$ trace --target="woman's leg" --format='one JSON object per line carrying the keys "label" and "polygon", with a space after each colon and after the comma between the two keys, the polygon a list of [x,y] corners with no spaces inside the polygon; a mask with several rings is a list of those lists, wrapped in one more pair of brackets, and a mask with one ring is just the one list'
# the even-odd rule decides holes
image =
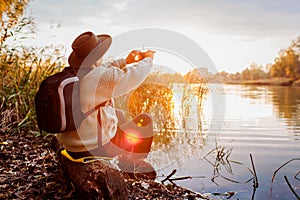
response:
{"label": "woman's leg", "polygon": [[149,153],[151,149],[151,145],[153,140],[153,132],[152,119],[149,114],[142,114],[137,116],[132,120],[128,122],[123,124],[119,124],[116,134],[110,141],[110,142],[102,146],[109,156],[115,156],[121,154],[131,157],[135,159],[142,158],[146,158]]}
{"label": "woman's leg", "polygon": [[[78,158],[83,157],[90,155],[94,155],[105,156],[113,157],[117,155],[122,153],[124,150],[122,152],[122,149],[114,147],[116,145],[111,145],[110,142],[102,146],[102,143],[100,139],[99,142],[99,147],[96,149],[81,153],[76,153],[79,155],[75,155],[77,154],[72,152],[70,153]],[[126,122],[125,116],[123,111],[119,109],[115,109],[116,115],[118,119],[118,127]],[[100,128],[99,134],[99,138],[103,137],[102,136],[101,130]],[[117,132],[121,132],[119,130],[119,128],[116,129],[118,129],[116,134],[115,135],[116,138],[116,135],[121,135]],[[119,138],[118,136],[117,138]]]}

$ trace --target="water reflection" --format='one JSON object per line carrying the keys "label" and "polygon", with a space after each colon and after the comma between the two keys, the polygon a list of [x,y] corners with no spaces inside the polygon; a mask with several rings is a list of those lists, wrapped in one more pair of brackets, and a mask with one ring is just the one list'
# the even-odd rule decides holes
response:
{"label": "water reflection", "polygon": [[207,90],[200,84],[195,85],[191,88],[189,84],[179,84],[173,85],[153,83],[148,83],[142,85],[127,97],[127,108],[128,114],[132,117],[144,112],[150,113],[153,117],[155,134],[152,148],[152,152],[149,158],[155,165],[157,169],[162,169],[170,165],[180,167],[183,162],[197,154],[202,148],[205,142],[202,132],[201,118],[200,114],[201,110],[202,97]]}
{"label": "water reflection", "polygon": [[292,119],[298,119],[299,121],[299,116],[300,92],[299,88],[289,87],[269,87],[268,90],[272,92],[272,101],[276,109],[276,114],[277,112],[278,117]]}
{"label": "water reflection", "polygon": [[300,88],[296,87],[272,86],[241,86],[241,96],[246,99],[252,99],[256,101],[251,103],[258,103],[258,101],[264,101],[264,104],[269,104],[273,106],[272,112],[277,118],[282,119],[287,123],[288,129],[292,131],[295,137],[294,139],[298,140],[300,135]]}
{"label": "water reflection", "polygon": [[272,103],[275,107],[275,110],[274,110],[278,117],[282,118],[293,119],[299,119],[299,115],[300,95],[300,88],[294,87],[290,87],[270,86],[241,86],[241,96],[245,98],[254,99],[258,100],[259,99],[263,99],[269,101],[270,99]]}
{"label": "water reflection", "polygon": [[287,121],[288,125],[294,132],[295,136],[300,136],[300,88],[292,87],[270,87],[268,88],[272,93],[272,102],[274,106],[276,113],[279,118],[284,118],[288,119]]}
{"label": "water reflection", "polygon": [[[299,156],[300,146],[297,139],[300,139],[300,118],[299,114],[300,98],[299,89],[286,87],[245,86],[235,85],[224,85],[224,91],[216,89],[209,92],[216,92],[220,97],[226,99],[226,118],[215,118],[209,121],[206,114],[213,109],[214,103],[201,103],[202,109],[199,110],[198,97],[190,92],[191,95],[189,99],[182,86],[177,85],[175,89],[169,86],[146,86],[139,93],[147,93],[146,98],[140,94],[135,96],[133,101],[126,100],[129,104],[128,110],[132,113],[136,114],[143,111],[151,111],[156,121],[156,133],[152,150],[148,160],[153,164],[160,174],[169,174],[173,169],[177,169],[177,175],[203,176],[207,178],[201,179],[182,180],[179,184],[199,192],[214,192],[222,194],[231,191],[235,192],[234,198],[251,199],[253,186],[252,181],[253,176],[250,171],[251,165],[248,154],[252,153],[259,178],[259,186],[255,193],[255,199],[289,199],[293,197],[282,176],[286,175],[292,180],[292,184],[298,187],[296,190],[299,194],[299,183],[292,178],[299,169],[299,163],[294,164],[281,171],[273,185],[273,196],[269,198],[272,173],[286,161]],[[214,134],[214,127],[220,127],[222,123],[222,129],[220,134]],[[144,106],[143,109],[131,107],[133,105]],[[149,99],[156,99],[152,104]],[[195,91],[188,87],[187,91]],[[171,117],[165,113],[172,113]],[[184,104],[188,106],[177,107]],[[208,101],[212,98],[204,98]],[[212,94],[206,93],[207,97]],[[159,125],[160,123],[169,125]]]}
{"label": "water reflection", "polygon": [[[259,110],[245,110],[246,108],[243,109],[245,113],[247,113],[255,117],[264,117],[268,114],[270,115],[274,115],[279,119],[284,119],[283,122],[286,123],[288,129],[292,132],[295,137],[294,139],[298,140],[300,135],[300,88],[295,87],[273,86],[248,86],[250,85],[242,86],[231,85],[226,87],[226,91],[227,95],[232,94],[237,95],[242,97],[245,104],[247,100],[249,104],[262,105]],[[272,106],[271,109],[267,107]],[[266,113],[270,111],[273,113]],[[257,112],[256,115],[253,111]]]}
{"label": "water reflection", "polygon": [[253,85],[254,86],[248,85],[244,85],[246,86],[242,86],[242,89],[241,96],[245,98],[258,100],[261,99],[266,99],[266,97],[272,93],[272,92],[268,90],[268,87],[261,86],[257,86]]}

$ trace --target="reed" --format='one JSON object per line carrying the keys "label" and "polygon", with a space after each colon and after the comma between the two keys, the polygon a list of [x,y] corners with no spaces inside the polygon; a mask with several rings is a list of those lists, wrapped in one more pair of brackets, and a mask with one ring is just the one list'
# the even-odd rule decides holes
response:
{"label": "reed", "polygon": [[[183,76],[179,74],[174,74],[162,73],[161,71],[157,71],[150,74],[143,84],[131,93],[116,99],[115,102],[116,107],[125,111],[125,115],[129,118],[145,112],[151,114],[153,118],[154,132],[155,132],[153,149],[158,149],[171,143],[178,132],[182,131],[185,132],[191,113],[196,111],[198,115],[198,127],[195,127],[194,132],[202,132],[201,117],[201,113],[203,100],[208,90],[206,83],[199,83],[195,84],[187,82]],[[175,113],[175,93],[179,91],[180,95],[176,96],[177,103],[180,103],[177,113]],[[181,122],[178,123],[178,118],[176,118],[176,114],[180,115]]]}
{"label": "reed", "polygon": [[[0,101],[0,109],[1,113],[0,126],[0,133],[14,134],[24,132],[39,135],[36,119],[34,104],[34,98],[40,84],[46,77],[54,74],[62,70],[65,65],[65,48],[62,46],[54,46],[38,47],[32,46],[28,47],[22,46],[16,46],[12,47],[4,46],[1,48],[0,73],[1,78],[0,81],[1,86],[0,91],[1,96]],[[174,84],[174,79],[178,81],[177,83],[184,84],[184,87],[189,87],[189,84],[185,81],[183,77],[179,80],[170,75],[167,75],[158,72],[150,75],[143,85],[133,93],[127,95],[122,101],[128,101],[123,105],[124,109],[129,111],[129,115],[133,116],[143,112],[153,112],[155,120],[155,125],[158,129],[158,136],[171,138],[176,127],[173,116],[174,106],[172,89],[172,84]],[[198,100],[198,107],[201,107],[201,101],[205,93],[205,85],[200,85],[198,89],[185,91],[182,102],[185,110],[183,115],[188,115],[190,110],[189,99],[196,95]]]}
{"label": "reed", "polygon": [[21,46],[10,48],[6,47],[1,48],[0,73],[1,78],[0,81],[1,86],[0,89],[0,93],[1,97],[0,102],[1,119],[0,124],[0,133],[13,134],[24,132],[29,133],[38,133],[38,131],[34,106],[34,98],[41,82],[44,78],[61,70],[64,62],[63,54],[64,48],[60,46],[50,46],[39,48],[33,46],[29,47]]}

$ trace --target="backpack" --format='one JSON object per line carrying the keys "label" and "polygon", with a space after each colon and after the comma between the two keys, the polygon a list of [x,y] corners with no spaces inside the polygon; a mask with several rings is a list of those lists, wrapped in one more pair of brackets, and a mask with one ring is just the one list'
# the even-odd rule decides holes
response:
{"label": "backpack", "polygon": [[74,69],[70,67],[66,67],[64,70],[49,77],[43,80],[37,93],[35,97],[35,106],[38,125],[39,129],[43,130],[50,133],[61,133],[75,130],[80,125],[81,121],[85,118],[85,114],[81,110],[80,102],[79,85],[79,79]]}

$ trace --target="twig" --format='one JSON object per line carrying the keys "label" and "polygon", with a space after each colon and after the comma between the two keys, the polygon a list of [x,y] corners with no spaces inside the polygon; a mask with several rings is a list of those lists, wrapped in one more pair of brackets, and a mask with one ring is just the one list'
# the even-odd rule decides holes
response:
{"label": "twig", "polygon": [[189,176],[193,179],[198,178],[206,178],[206,176]]}
{"label": "twig", "polygon": [[192,177],[190,176],[185,176],[183,177],[173,178],[169,178],[168,180],[172,185],[176,185],[177,184],[172,181],[175,181],[187,179],[192,179]]}
{"label": "twig", "polygon": [[300,200],[300,198],[293,188],[292,187],[289,181],[288,180],[286,174],[284,177],[289,187],[297,199]]}
{"label": "twig", "polygon": [[300,180],[298,177],[298,176],[300,173],[300,171],[298,171],[294,176],[294,178],[298,180],[299,182]]}
{"label": "twig", "polygon": [[18,179],[23,179],[24,177],[28,177],[28,175],[22,175],[22,176],[14,178],[15,179],[11,179],[7,178],[6,180],[0,182],[1,185],[6,183],[10,183],[16,181],[20,180]]}
{"label": "twig", "polygon": [[256,188],[258,187],[258,180],[255,168],[252,156],[252,154],[250,154],[250,157],[253,170],[254,176],[253,183],[253,187]]}
{"label": "twig", "polygon": [[[300,158],[294,158],[289,160],[283,164],[278,168],[274,171],[272,178],[270,192],[270,198],[272,195],[273,187],[273,183],[275,179],[275,177],[278,171],[291,162],[295,161],[296,160],[300,160]],[[295,179],[299,180],[297,177],[299,173],[299,172],[294,176],[295,178]]]}
{"label": "twig", "polygon": [[161,181],[162,184],[166,181],[170,179],[177,171],[175,168],[166,178]]}
{"label": "twig", "polygon": [[253,190],[251,200],[254,200],[256,191],[256,188],[253,188]]}
{"label": "twig", "polygon": [[228,197],[225,199],[229,199],[236,194],[236,192],[232,192],[230,191],[228,192],[222,193],[220,193],[216,192],[212,194],[215,196],[223,196]]}
{"label": "twig", "polygon": [[192,177],[190,176],[184,176],[182,177],[174,178],[170,178],[169,181],[175,181],[188,179],[192,179]]}
{"label": "twig", "polygon": [[222,175],[220,175],[222,178],[226,180],[231,182],[240,184],[241,182],[228,178]]}
{"label": "twig", "polygon": [[276,175],[278,171],[286,165],[293,161],[298,160],[300,160],[300,158],[294,158],[286,162],[282,165],[276,170],[275,171],[273,174],[272,178],[272,182],[273,184]]}

